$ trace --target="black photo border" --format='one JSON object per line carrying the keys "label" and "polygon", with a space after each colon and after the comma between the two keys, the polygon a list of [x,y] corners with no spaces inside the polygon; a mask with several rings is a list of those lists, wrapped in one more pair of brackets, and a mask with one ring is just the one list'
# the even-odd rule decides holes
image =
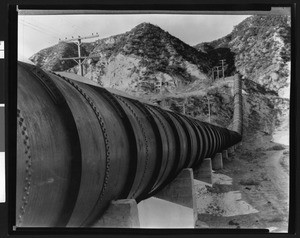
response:
{"label": "black photo border", "polygon": [[[4,102],[0,102],[5,104],[5,147],[6,157],[5,161],[6,167],[6,203],[0,203],[0,237],[41,237],[81,237],[117,237],[121,236],[128,237],[134,236],[145,237],[151,236],[160,237],[171,237],[175,236],[192,237],[198,237],[199,235],[207,237],[228,237],[233,235],[240,237],[252,237],[253,235],[261,237],[277,236],[286,237],[295,236],[296,233],[300,234],[299,221],[299,193],[300,189],[299,184],[299,162],[300,158],[299,149],[300,134],[299,125],[300,119],[299,115],[300,87],[299,79],[300,73],[299,61],[300,57],[299,50],[300,31],[298,30],[300,25],[299,17],[300,13],[300,6],[294,1],[285,0],[277,1],[270,0],[256,1],[241,1],[233,0],[229,1],[221,0],[159,0],[146,1],[128,0],[104,0],[100,1],[92,0],[43,0],[29,0],[25,1],[17,0],[1,0],[0,5],[0,40],[5,40],[5,60],[0,60],[1,68],[4,68],[4,78],[0,80],[0,94],[4,95]],[[17,4],[20,9],[34,9],[57,10],[61,9],[80,10],[84,9],[115,10],[153,10],[176,11],[180,10],[185,11],[236,11],[251,10],[255,11],[264,10],[270,10],[271,7],[291,7],[292,32],[291,57],[291,84],[290,107],[290,199],[289,226],[289,233],[285,234],[267,233],[267,230],[244,229],[159,229],[83,228],[22,228],[14,229],[16,196],[15,192],[16,184],[16,139],[17,79],[17,13],[16,8]]]}

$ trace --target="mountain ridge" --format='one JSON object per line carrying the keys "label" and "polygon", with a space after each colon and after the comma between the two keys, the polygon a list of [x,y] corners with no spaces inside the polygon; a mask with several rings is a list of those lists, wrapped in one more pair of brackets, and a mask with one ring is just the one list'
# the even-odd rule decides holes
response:
{"label": "mountain ridge", "polygon": [[[148,23],[141,23],[128,32],[121,34],[98,40],[96,46],[90,54],[92,56],[98,56],[86,62],[85,67],[85,77],[89,78],[106,87],[113,87],[127,91],[141,91],[155,93],[157,84],[168,84],[171,91],[180,85],[199,80],[208,81],[207,74],[211,66],[211,62],[207,56],[173,36],[159,27]],[[69,71],[77,73],[76,67]],[[109,82],[104,79],[108,78]]]}

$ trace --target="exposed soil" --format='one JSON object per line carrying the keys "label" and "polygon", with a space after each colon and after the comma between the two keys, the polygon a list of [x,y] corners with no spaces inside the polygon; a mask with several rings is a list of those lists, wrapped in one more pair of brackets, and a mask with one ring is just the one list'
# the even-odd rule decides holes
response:
{"label": "exposed soil", "polygon": [[239,146],[229,160],[224,161],[224,168],[213,173],[213,184],[211,187],[200,183],[196,185],[196,192],[198,196],[198,218],[202,225],[204,224],[212,228],[259,228],[268,229],[272,232],[287,232],[288,224],[289,183],[289,155],[288,146],[271,142],[269,137],[263,136],[258,140],[248,141]]}

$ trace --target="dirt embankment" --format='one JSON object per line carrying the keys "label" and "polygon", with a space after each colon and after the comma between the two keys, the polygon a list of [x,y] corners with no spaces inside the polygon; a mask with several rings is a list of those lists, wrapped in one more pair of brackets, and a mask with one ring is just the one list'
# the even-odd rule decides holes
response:
{"label": "dirt embankment", "polygon": [[231,161],[224,161],[224,168],[213,173],[213,186],[209,186],[201,184],[196,184],[196,192],[198,196],[198,211],[199,227],[222,228],[259,228],[268,229],[272,232],[287,232],[288,222],[289,188],[289,151],[287,146],[271,142],[270,138],[266,136],[261,136],[259,140],[255,140],[244,142],[230,157]]}

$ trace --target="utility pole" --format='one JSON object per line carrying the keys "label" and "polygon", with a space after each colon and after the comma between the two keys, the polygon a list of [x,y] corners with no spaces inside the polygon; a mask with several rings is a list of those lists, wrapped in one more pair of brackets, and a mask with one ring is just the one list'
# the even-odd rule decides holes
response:
{"label": "utility pole", "polygon": [[159,92],[162,96],[162,92],[163,90],[162,91],[163,84],[162,79],[160,79],[159,90]]}
{"label": "utility pole", "polygon": [[219,60],[222,62],[222,66],[223,76],[223,81],[224,79],[224,65],[225,67],[224,63],[227,61],[225,59],[221,59],[223,60]]}
{"label": "utility pole", "polygon": [[83,75],[83,64],[84,60],[88,58],[89,57],[82,57],[81,54],[81,48],[82,40],[87,39],[99,37],[98,33],[96,33],[96,35],[91,34],[93,35],[82,37],[78,36],[78,38],[73,38],[72,36],[72,39],[60,40],[59,38],[59,43],[62,42],[69,42],[76,41],[73,43],[77,44],[78,48],[78,57],[62,58],[59,59],[62,60],[73,60],[78,64],[79,68],[79,72],[82,77]]}
{"label": "utility pole", "polygon": [[217,74],[217,78],[219,79],[220,78],[219,75],[219,70],[220,72],[219,68],[223,66],[216,66]]}
{"label": "utility pole", "polygon": [[160,79],[156,81],[155,84],[155,90],[157,93],[158,94],[162,95],[162,79]]}

